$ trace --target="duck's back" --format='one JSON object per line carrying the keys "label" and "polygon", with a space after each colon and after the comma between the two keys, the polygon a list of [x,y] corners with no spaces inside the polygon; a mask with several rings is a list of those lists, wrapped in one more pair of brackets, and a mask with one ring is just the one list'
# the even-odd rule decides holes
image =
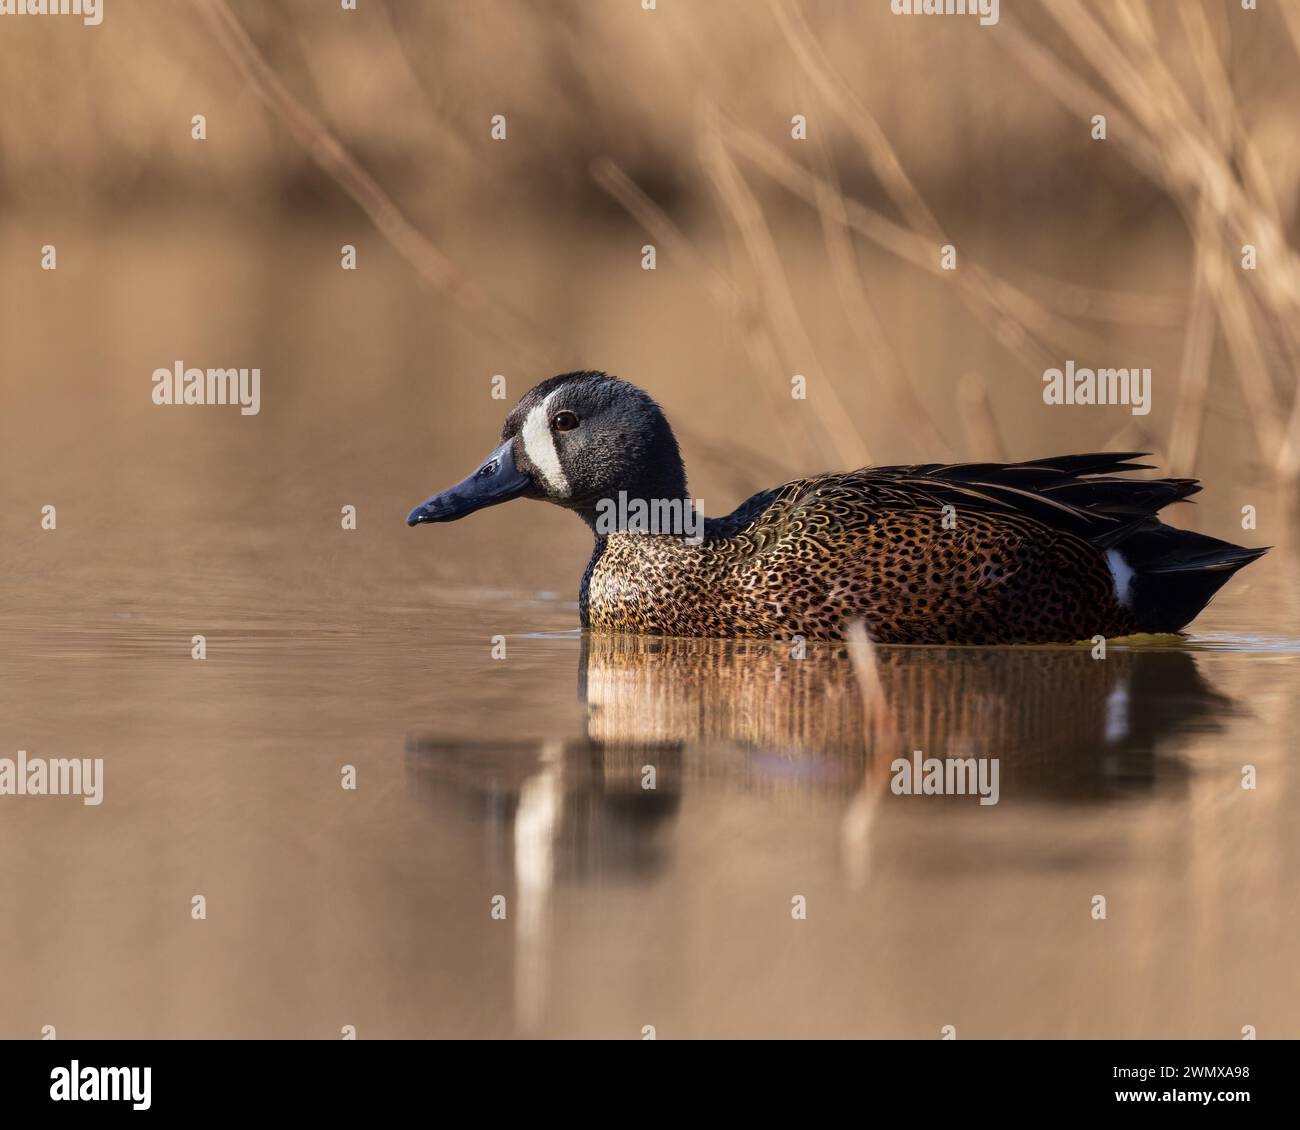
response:
{"label": "duck's back", "polygon": [[1121,479],[1114,474],[1143,468],[1129,454],[1064,456],[1021,464],[925,465],[875,468],[798,480],[752,497],[728,517],[707,522],[703,544],[691,545],[676,537],[617,534],[601,540],[583,582],[583,621],[589,628],[675,635],[839,638],[846,622],[860,617],[872,639],[882,643],[1000,643],[1061,642],[1141,631],[1175,631],[1192,618],[1235,569],[1262,553],[1165,526],[1154,516],[1159,509],[1200,489],[1194,479]]}

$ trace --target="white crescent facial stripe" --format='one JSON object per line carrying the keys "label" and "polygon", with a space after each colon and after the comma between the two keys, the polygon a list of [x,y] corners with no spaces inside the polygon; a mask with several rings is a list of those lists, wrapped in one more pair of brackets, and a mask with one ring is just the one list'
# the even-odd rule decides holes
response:
{"label": "white crescent facial stripe", "polygon": [[543,402],[531,410],[525,420],[521,433],[525,452],[530,462],[537,468],[555,494],[563,497],[569,494],[570,487],[560,462],[550,427],[550,405],[559,390],[555,390]]}

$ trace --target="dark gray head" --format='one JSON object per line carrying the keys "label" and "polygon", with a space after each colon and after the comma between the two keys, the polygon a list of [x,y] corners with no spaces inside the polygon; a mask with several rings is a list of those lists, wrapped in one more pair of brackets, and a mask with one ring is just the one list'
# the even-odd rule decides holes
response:
{"label": "dark gray head", "polygon": [[555,376],[531,388],[505,420],[501,443],[469,478],[432,498],[409,514],[408,525],[455,520],[479,509],[519,497],[544,499],[575,511],[592,523],[599,503],[625,492],[629,499],[683,499],[687,496],[684,470],[675,437],[659,406],[641,388],[601,372],[585,371]]}

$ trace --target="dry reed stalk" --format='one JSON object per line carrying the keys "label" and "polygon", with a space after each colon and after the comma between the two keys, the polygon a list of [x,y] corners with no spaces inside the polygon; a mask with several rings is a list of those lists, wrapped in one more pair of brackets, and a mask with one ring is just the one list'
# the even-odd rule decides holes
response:
{"label": "dry reed stalk", "polygon": [[411,51],[411,45],[421,43],[422,28],[403,27],[395,5],[380,4],[372,18],[390,40],[395,54],[399,57],[408,80],[424,98],[427,112],[422,116],[421,127],[437,136],[437,147],[433,154],[444,179],[447,173],[447,166],[452,160],[461,169],[472,170],[476,164],[476,155],[463,133],[454,127],[454,107],[448,91],[438,89],[424,78]]}
{"label": "dry reed stalk", "polygon": [[1300,55],[1300,0],[1278,0],[1278,10],[1282,16],[1285,28],[1297,54]]}
{"label": "dry reed stalk", "polygon": [[1283,430],[1283,438],[1276,462],[1276,469],[1280,479],[1289,484],[1295,484],[1300,478],[1300,387],[1293,400],[1291,414]]}
{"label": "dry reed stalk", "polygon": [[408,220],[394,202],[318,118],[293,95],[274,72],[225,0],[194,0],[224,51],[243,73],[254,93],[316,162],[347,193],[424,282],[476,318],[492,337],[542,362],[561,352],[559,345],[528,318],[488,294],[478,281],[458,267]]}
{"label": "dry reed stalk", "polygon": [[[1148,78],[1115,40],[1094,14],[1076,0],[1045,0],[1043,7],[1072,41],[1079,52],[1109,84],[1114,92],[1127,106],[1129,113],[1146,129],[1148,138],[1156,143],[1160,140],[1162,127],[1176,125],[1166,100],[1159,97]],[[1165,95],[1176,94],[1176,86],[1173,91],[1165,90]]]}
{"label": "dry reed stalk", "polygon": [[[1212,33],[1202,8],[1190,4],[1177,6],[1195,59],[1209,118],[1209,127],[1195,113],[1161,55],[1150,10],[1142,0],[1131,0],[1112,10],[1128,41],[1133,44],[1154,86],[1163,92],[1175,133],[1190,150],[1200,145],[1194,156],[1206,169],[1207,181],[1230,233],[1245,241],[1258,243],[1269,270],[1251,272],[1247,281],[1273,313],[1300,312],[1300,299],[1295,284],[1298,263],[1286,243],[1281,224],[1281,213],[1257,150],[1243,125],[1212,39]],[[1283,317],[1277,322],[1292,372],[1300,371],[1300,334],[1294,330],[1294,318]],[[1261,389],[1247,393],[1258,402],[1268,403]],[[1194,195],[1184,186],[1185,198]]]}
{"label": "dry reed stalk", "polygon": [[892,201],[915,231],[940,244],[948,241],[939,222],[907,175],[886,134],[864,103],[858,98],[822,50],[798,8],[778,0],[769,0],[769,7],[795,57],[825,105],[834,111],[857,140],[870,166]]}
{"label": "dry reed stalk", "polygon": [[935,459],[951,459],[953,450],[905,377],[898,359],[878,318],[861,273],[843,196],[829,149],[824,142],[816,146],[822,168],[817,190],[817,209],[835,288],[849,326],[861,345],[864,361],[875,375],[877,384],[897,409],[901,424],[923,450],[932,450]]}
{"label": "dry reed stalk", "polygon": [[1163,159],[1158,148],[1147,140],[1135,127],[1136,123],[1119,105],[1110,100],[1050,51],[1037,42],[1021,24],[1021,19],[1014,12],[1005,12],[1000,21],[1002,34],[998,41],[1008,49],[1029,75],[1037,80],[1042,88],[1065,108],[1088,122],[1095,114],[1104,116],[1108,124],[1108,138],[1112,138],[1124,149],[1131,164],[1154,181],[1162,181],[1164,177]]}
{"label": "dry reed stalk", "polygon": [[[1029,369],[1039,371],[1054,363],[1052,355],[1033,340],[1036,334],[1060,347],[1080,349],[1105,348],[1102,340],[1040,306],[1032,297],[988,274],[968,256],[962,257],[962,268],[954,272],[943,271],[938,261],[937,248],[930,240],[906,229],[856,199],[844,197],[844,205],[848,226],[898,257],[938,277],[955,278],[955,283],[973,298],[979,313],[1004,318],[1034,346],[1011,346]],[[751,131],[735,126],[727,131],[733,147],[768,176],[816,208],[820,178],[784,154],[778,147]]]}
{"label": "dry reed stalk", "polygon": [[1283,221],[1278,201],[1260,153],[1241,117],[1226,69],[1215,43],[1215,34],[1204,9],[1198,5],[1178,4],[1176,8],[1196,62],[1208,113],[1208,122],[1221,154],[1231,153],[1241,170],[1243,186],[1250,198],[1280,227]]}
{"label": "dry reed stalk", "polygon": [[1209,370],[1217,328],[1217,315],[1208,278],[1209,259],[1217,253],[1214,236],[1215,222],[1210,208],[1202,202],[1194,241],[1195,255],[1191,293],[1188,305],[1178,398],[1170,434],[1169,453],[1170,473],[1176,476],[1189,476],[1196,465],[1209,381]]}
{"label": "dry reed stalk", "polygon": [[1205,261],[1205,275],[1219,312],[1219,316],[1242,388],[1250,421],[1255,431],[1263,460],[1274,467],[1282,451],[1284,435],[1279,408],[1257,330],[1252,321],[1245,291],[1236,271],[1230,268],[1225,261],[1220,240]]}
{"label": "dry reed stalk", "polygon": [[731,435],[714,436],[707,429],[694,427],[689,421],[679,420],[673,425],[682,446],[690,452],[690,464],[694,465],[697,460],[711,466],[716,477],[724,481],[739,499],[745,499],[759,490],[794,477],[786,463],[773,458],[770,452],[739,442]]}
{"label": "dry reed stalk", "polygon": [[744,244],[759,291],[760,305],[788,377],[800,372],[806,375],[814,390],[808,400],[842,464],[855,467],[869,465],[873,460],[864,439],[853,424],[836,388],[820,366],[810,338],[802,322],[770,230],[763,215],[761,207],[729,155],[719,129],[716,110],[711,107],[705,110],[701,158],[721,202]]}
{"label": "dry reed stalk", "polygon": [[[1205,10],[1195,5],[1179,5],[1177,10],[1197,63],[1197,72],[1201,80],[1211,131],[1224,162],[1230,153],[1241,173],[1242,188],[1257,210],[1267,218],[1269,228],[1281,230],[1285,221],[1259,151],[1243,122]],[[1295,312],[1293,296],[1277,283],[1289,275],[1284,263],[1279,271],[1270,264],[1270,269],[1253,272],[1249,282],[1278,330],[1288,370],[1293,374],[1300,373],[1300,333],[1288,311]],[[1282,428],[1274,467],[1283,479],[1294,478],[1300,471],[1300,460],[1291,435],[1300,436],[1300,387],[1293,401],[1292,420],[1298,425],[1294,434],[1290,427]],[[1261,334],[1268,329],[1256,319],[1253,324]],[[1205,226],[1198,223],[1197,232]]]}
{"label": "dry reed stalk", "polygon": [[709,263],[680,229],[635,183],[609,156],[600,156],[591,162],[590,171],[595,182],[621,205],[655,240],[658,246],[668,248],[672,256],[693,271],[700,279],[714,301],[723,308],[738,309],[743,301],[741,294],[726,275]]}
{"label": "dry reed stalk", "polygon": [[1022,270],[1018,277],[1028,293],[1034,294],[1045,305],[1069,317],[1110,323],[1155,328],[1175,328],[1181,326],[1186,307],[1184,298],[1171,294],[1138,292],[1112,287],[1095,287],[1068,282],[1030,270]]}
{"label": "dry reed stalk", "polygon": [[848,621],[844,628],[845,643],[862,698],[864,717],[864,727],[867,738],[867,753],[871,752],[878,739],[882,738],[894,729],[880,674],[874,645],[861,618]]}
{"label": "dry reed stalk", "polygon": [[[1218,315],[1209,278],[1213,257],[1221,254],[1218,219],[1203,194],[1197,199],[1196,216],[1190,223],[1193,253],[1191,294],[1188,300],[1178,394],[1169,435],[1169,462],[1172,475],[1190,475],[1195,466],[1205,414],[1205,399],[1209,389],[1209,369],[1218,327]],[[1196,9],[1197,18],[1191,17],[1185,5],[1180,5],[1184,28],[1201,76],[1206,122],[1220,153],[1231,147],[1240,125],[1229,85],[1213,45],[1213,35],[1201,9]],[[1154,25],[1149,9],[1135,9],[1134,16],[1148,45],[1154,38]]]}
{"label": "dry reed stalk", "polygon": [[[1270,303],[1293,307],[1300,298],[1300,281],[1297,277],[1298,260],[1281,231],[1277,204],[1258,158],[1250,159],[1254,149],[1247,136],[1216,137],[1193,111],[1164,60],[1152,30],[1144,31],[1150,24],[1149,9],[1133,0],[1114,11],[1131,14],[1122,23],[1141,56],[1142,69],[1159,93],[1152,96],[1166,127],[1153,137],[1168,150],[1167,166],[1176,174],[1167,186],[1174,194],[1181,190],[1186,198],[1207,195],[1231,233],[1258,246],[1264,260],[1279,265],[1277,270],[1252,272],[1251,285],[1262,292]],[[1240,123],[1235,107],[1219,110],[1236,130]],[[1213,76],[1201,75],[1208,96],[1213,96]],[[1239,180],[1233,164],[1239,160],[1247,171]],[[1076,0],[1068,10],[1083,22]],[[1235,150],[1241,146],[1246,150],[1240,157]],[[1227,90],[1220,95],[1232,98]]]}
{"label": "dry reed stalk", "polygon": [[1006,461],[1009,457],[998,429],[988,393],[987,384],[980,373],[972,371],[963,374],[958,385],[958,404],[967,447],[974,459]]}
{"label": "dry reed stalk", "polygon": [[[1180,11],[1202,83],[1208,124],[1197,114],[1164,60],[1168,45],[1160,42],[1150,8],[1139,0],[1130,0],[1105,9],[1117,39],[1076,0],[1048,0],[1044,7],[1080,53],[1108,83],[1145,134],[1138,141],[1131,131],[1117,131],[1121,151],[1174,199],[1186,217],[1193,240],[1204,239],[1207,226],[1200,220],[1203,205],[1211,209],[1216,221],[1213,251],[1201,257],[1205,281],[1218,311],[1261,452],[1281,478],[1300,476],[1300,391],[1293,401],[1291,423],[1283,429],[1270,371],[1260,341],[1268,331],[1255,317],[1244,290],[1249,286],[1277,326],[1292,375],[1300,368],[1300,335],[1294,314],[1300,309],[1300,260],[1285,242],[1276,201],[1262,163],[1244,129],[1203,12]],[[1089,88],[1051,55],[1039,48],[1011,21],[1004,40],[1047,88],[1086,117],[1099,111],[1088,106]],[[1188,429],[1201,412],[1197,378],[1182,385],[1192,402],[1178,407],[1174,440],[1180,457],[1196,453]],[[1270,270],[1247,272],[1245,284],[1226,265],[1229,237],[1255,244]],[[1195,358],[1196,334],[1205,334],[1203,323],[1190,327],[1187,347]],[[1242,153],[1240,180],[1228,154]]]}
{"label": "dry reed stalk", "polygon": [[[1293,483],[1300,477],[1300,379],[1297,379],[1297,389],[1292,405],[1292,410],[1285,431],[1285,437],[1278,461],[1278,473],[1287,481]],[[1300,0],[1280,0],[1279,7],[1288,36],[1297,55],[1300,56]],[[1294,332],[1295,320],[1289,317],[1283,323]]]}
{"label": "dry reed stalk", "polygon": [[1150,453],[1152,463],[1158,466],[1166,466],[1169,461],[1166,456],[1163,442],[1135,418],[1130,418],[1102,445],[1101,450],[1142,451]]}
{"label": "dry reed stalk", "polygon": [[[882,128],[823,51],[799,11],[776,0],[769,0],[769,5],[797,61],[827,107],[838,116],[861,145],[869,165],[932,258],[941,246],[952,241],[902,168],[902,164]],[[1043,332],[1043,316],[1052,317],[987,271],[965,260],[962,296],[975,310],[989,305],[997,315],[1015,324],[1020,339],[1030,336],[1027,331]],[[1041,351],[1029,367],[1039,369],[1052,362],[1046,351]],[[1012,345],[1020,353],[1020,344]]]}
{"label": "dry reed stalk", "polygon": [[[778,352],[762,319],[761,314],[728,276],[710,264],[674,222],[608,156],[594,159],[589,170],[597,184],[610,195],[662,246],[667,248],[697,275],[726,318],[738,326],[744,346],[756,373],[769,372],[776,375],[783,371]],[[769,381],[760,381],[777,425],[781,429],[787,448],[792,454],[797,453],[805,437],[795,429],[795,416],[788,411],[788,405]]]}

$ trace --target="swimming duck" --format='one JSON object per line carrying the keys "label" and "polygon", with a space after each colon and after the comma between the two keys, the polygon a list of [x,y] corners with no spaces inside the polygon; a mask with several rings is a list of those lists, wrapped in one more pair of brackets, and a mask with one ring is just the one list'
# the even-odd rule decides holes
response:
{"label": "swimming duck", "polygon": [[1131,479],[1120,475],[1150,467],[1130,461],[1145,453],[1099,453],[1059,456],[1020,463],[931,464],[867,468],[800,479],[755,494],[727,516],[696,521],[678,445],[663,411],[641,388],[601,372],[583,371],[555,376],[531,388],[506,418],[501,443],[468,478],[410,511],[408,525],[451,521],[514,498],[544,499],[573,511],[594,531],[595,548],[580,585],[580,615],[584,629],[673,636],[839,639],[846,623],[859,618],[877,643],[1001,644],[1067,642],[1140,633],[1176,632],[1193,619],[1234,572],[1265,553],[1162,524],[1156,512],[1202,489],[1193,478]]}

